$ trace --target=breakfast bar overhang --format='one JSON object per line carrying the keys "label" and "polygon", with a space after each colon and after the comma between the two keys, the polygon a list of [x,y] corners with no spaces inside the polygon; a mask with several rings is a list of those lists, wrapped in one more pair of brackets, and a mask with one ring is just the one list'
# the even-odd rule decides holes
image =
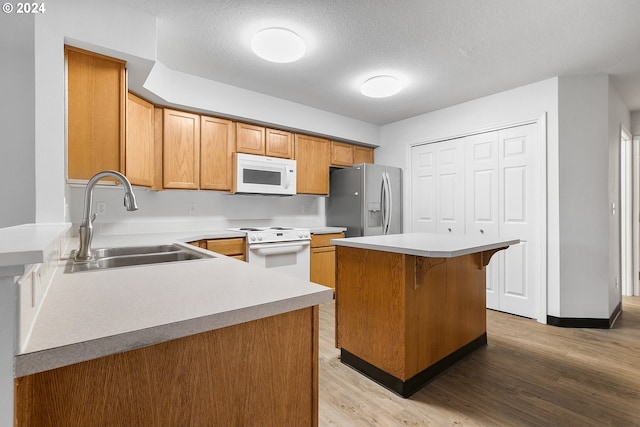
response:
{"label": "breakfast bar overhang", "polygon": [[494,253],[519,243],[519,239],[503,239],[422,233],[402,234],[335,239],[331,241],[337,248],[336,319],[336,345],[341,351],[341,361],[392,391],[407,398],[452,365],[487,343],[486,324],[486,267]]}

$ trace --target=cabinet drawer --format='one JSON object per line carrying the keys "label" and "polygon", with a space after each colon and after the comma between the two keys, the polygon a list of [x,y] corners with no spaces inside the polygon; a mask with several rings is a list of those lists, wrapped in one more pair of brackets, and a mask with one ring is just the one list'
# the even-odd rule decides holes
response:
{"label": "cabinet drawer", "polygon": [[333,233],[329,234],[313,234],[311,240],[311,247],[314,248],[318,247],[331,246],[330,241],[331,239],[340,238],[344,238],[344,233]]}
{"label": "cabinet drawer", "polygon": [[207,240],[206,244],[207,244],[206,248],[211,251],[230,256],[239,255],[244,256],[245,250],[245,238],[229,238],[227,239],[223,239]]}

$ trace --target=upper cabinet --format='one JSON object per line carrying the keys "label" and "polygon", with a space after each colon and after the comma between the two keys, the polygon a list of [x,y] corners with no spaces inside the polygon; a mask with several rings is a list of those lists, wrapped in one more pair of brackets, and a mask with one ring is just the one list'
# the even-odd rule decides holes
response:
{"label": "upper cabinet", "polygon": [[331,161],[331,142],[327,139],[309,136],[300,134],[295,134],[295,158],[297,162],[297,193],[308,194],[315,194],[328,195],[329,191],[329,169]]}
{"label": "upper cabinet", "polygon": [[96,173],[103,170],[124,171],[124,155],[126,100],[126,79],[125,62],[117,59],[108,57],[68,46],[65,46],[65,55],[67,90],[68,168],[68,179],[88,180]]}
{"label": "upper cabinet", "polygon": [[293,135],[289,132],[243,123],[236,123],[236,145],[235,143],[236,152],[250,154],[284,158],[293,158]]}
{"label": "upper cabinet", "polygon": [[240,153],[259,155],[265,155],[265,128],[261,126],[257,126],[238,122],[236,125],[236,151]]}
{"label": "upper cabinet", "polygon": [[289,132],[273,129],[266,129],[266,140],[265,153],[267,156],[284,158],[293,159],[294,155],[293,150],[294,152],[293,134]]}
{"label": "upper cabinet", "polygon": [[222,119],[205,116],[201,116],[201,128],[200,177],[200,189],[229,191],[231,189],[233,168],[233,156],[235,141],[236,124],[229,120]]}
{"label": "upper cabinet", "polygon": [[169,109],[164,109],[163,120],[163,187],[175,189],[199,189],[200,147],[200,115]]}
{"label": "upper cabinet", "polygon": [[131,93],[127,95],[127,109],[125,155],[125,174],[131,183],[135,185],[150,187],[157,190],[162,188],[162,147],[161,140],[157,144],[154,131],[154,105]]}
{"label": "upper cabinet", "polygon": [[331,141],[331,164],[337,166],[351,166],[354,164],[353,149],[353,145],[334,141]]}
{"label": "upper cabinet", "polygon": [[353,164],[366,163],[374,163],[374,148],[369,147],[357,146],[353,146],[353,160],[354,158]]}
{"label": "upper cabinet", "polygon": [[360,163],[373,163],[374,161],[373,148],[360,146],[341,142],[331,141],[331,165],[333,166],[348,167]]}

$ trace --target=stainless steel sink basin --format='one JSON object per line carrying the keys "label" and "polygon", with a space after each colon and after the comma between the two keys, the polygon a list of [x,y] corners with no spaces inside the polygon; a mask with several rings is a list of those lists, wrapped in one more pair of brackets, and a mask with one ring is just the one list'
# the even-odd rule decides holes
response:
{"label": "stainless steel sink basin", "polygon": [[167,253],[181,251],[185,251],[184,247],[173,244],[168,245],[139,246],[135,247],[126,247],[104,248],[92,249],[91,252],[96,259],[118,256],[140,255],[145,254]]}
{"label": "stainless steel sink basin", "polygon": [[93,259],[86,262],[78,262],[73,260],[73,253],[66,266],[65,273],[70,273],[102,270],[123,267],[147,265],[151,264],[195,260],[215,257],[212,255],[208,255],[177,245],[158,245],[154,246],[131,247],[113,248],[92,249]]}

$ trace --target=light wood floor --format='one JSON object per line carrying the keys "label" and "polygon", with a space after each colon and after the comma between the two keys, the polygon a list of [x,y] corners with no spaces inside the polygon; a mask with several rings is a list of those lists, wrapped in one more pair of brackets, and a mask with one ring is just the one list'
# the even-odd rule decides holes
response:
{"label": "light wood floor", "polygon": [[334,346],[334,302],[320,306],[319,399],[319,426],[326,426],[546,426],[640,426],[640,297],[623,297],[623,312],[611,330],[559,328],[540,324],[532,320],[489,310],[487,315],[488,345],[453,367],[408,399],[403,399],[339,362],[339,352]]}

